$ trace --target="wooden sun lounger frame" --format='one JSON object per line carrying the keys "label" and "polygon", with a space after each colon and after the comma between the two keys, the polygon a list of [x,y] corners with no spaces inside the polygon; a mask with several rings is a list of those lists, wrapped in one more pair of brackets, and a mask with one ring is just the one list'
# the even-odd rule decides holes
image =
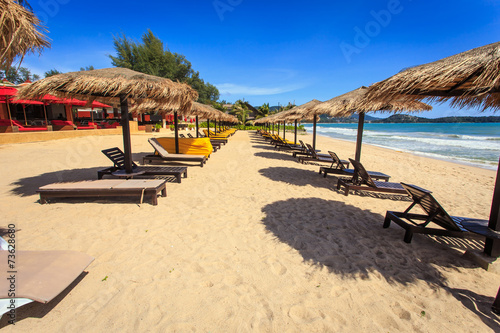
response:
{"label": "wooden sun lounger frame", "polygon": [[[307,148],[307,154],[302,156],[299,156],[298,159],[299,162],[303,163],[307,161],[319,162],[330,163],[335,162],[329,154],[319,154],[318,151],[313,148],[310,144],[306,144]],[[349,162],[345,161],[343,161],[346,165],[346,167],[349,167]]]}
{"label": "wooden sun lounger frame", "polygon": [[133,172],[132,176],[125,174],[117,175],[117,171],[124,170],[124,153],[117,147],[106,149],[101,151],[112,161],[114,165],[110,167],[97,171],[98,179],[102,179],[104,175],[114,175],[123,178],[132,178],[139,174],[142,176],[175,176],[178,183],[181,183],[182,176],[187,179],[187,167],[183,166],[174,167],[156,166],[138,166],[132,161]]}
{"label": "wooden sun lounger frame", "polygon": [[[355,169],[348,169],[349,162],[345,161],[341,160],[336,154],[336,152],[328,151],[333,160],[331,167],[320,167],[319,174],[325,173],[323,174],[326,179],[327,174],[331,173],[340,176],[349,176],[354,177]],[[367,171],[371,178],[377,180],[383,180],[386,182],[388,182],[391,176],[380,172],[371,171]],[[346,162],[347,162],[347,167],[345,166]]]}
{"label": "wooden sun lounger frame", "polygon": [[203,167],[207,160],[206,156],[202,155],[177,154],[171,154],[167,152],[155,138],[149,138],[148,141],[153,147],[158,155],[154,154],[144,156],[142,162],[143,164],[150,163],[154,161],[163,162],[195,162],[200,163],[200,166]]}
{"label": "wooden sun lounger frame", "polygon": [[403,187],[400,183],[386,182],[382,182],[373,180],[361,163],[349,158],[349,159],[355,170],[354,175],[350,181],[347,181],[342,179],[338,179],[337,186],[337,190],[340,190],[343,185],[344,189],[344,195],[348,196],[350,190],[357,190],[388,193],[397,194],[401,194],[408,195],[407,191]]}
{"label": "wooden sun lounger frame", "polygon": [[[143,179],[139,180],[133,179],[128,180],[116,179],[107,179],[105,180],[98,180],[68,183],[55,183],[40,187],[37,191],[40,195],[40,203],[45,204],[49,198],[66,197],[112,197],[135,196],[141,198],[141,204],[144,197],[151,197],[153,205],[158,205],[157,196],[160,192],[162,197],[167,197],[166,186],[166,180]],[[85,183],[83,188],[78,186]],[[69,184],[74,184],[72,189]],[[93,183],[97,186],[92,187]],[[124,187],[117,187],[119,186],[126,186]]]}
{"label": "wooden sun lounger frame", "polygon": [[[494,231],[488,227],[488,220],[477,219],[453,216],[450,216],[433,196],[431,191],[426,190],[414,185],[402,183],[401,184],[413,199],[413,203],[403,212],[387,211],[384,221],[383,228],[389,228],[391,221],[395,222],[405,230],[404,241],[410,244],[414,233],[418,233],[461,238],[483,238],[500,239],[500,232]],[[427,214],[420,214],[408,213],[415,205],[419,205]],[[442,228],[427,227],[431,222]],[[424,222],[418,224],[415,220]]]}

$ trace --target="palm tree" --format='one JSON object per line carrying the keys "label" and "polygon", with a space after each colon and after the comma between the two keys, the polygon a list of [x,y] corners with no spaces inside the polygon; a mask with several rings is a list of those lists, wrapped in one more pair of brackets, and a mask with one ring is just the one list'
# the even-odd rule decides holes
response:
{"label": "palm tree", "polygon": [[256,117],[258,120],[258,118],[262,118],[268,116],[270,110],[269,103],[264,103],[263,105],[257,108],[257,109],[259,113]]}
{"label": "palm tree", "polygon": [[237,116],[243,125],[245,125],[249,112],[249,110],[246,104],[242,100],[238,100],[234,103],[233,107],[232,112],[237,115]]}

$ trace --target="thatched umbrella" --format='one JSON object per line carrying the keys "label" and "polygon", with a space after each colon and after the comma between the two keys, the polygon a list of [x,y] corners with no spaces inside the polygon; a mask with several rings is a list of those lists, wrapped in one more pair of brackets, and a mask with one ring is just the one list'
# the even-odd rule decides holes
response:
{"label": "thatched umbrella", "polygon": [[[500,41],[445,58],[437,61],[407,69],[385,80],[371,86],[368,93],[368,97],[379,100],[389,100],[401,97],[412,100],[420,100],[426,98],[440,102],[451,100],[451,105],[459,107],[475,107],[483,111],[488,108],[496,111],[500,109]],[[500,231],[500,167],[497,171],[496,180],[488,227],[496,231]],[[483,252],[492,257],[500,257],[500,242],[487,238]]]}
{"label": "thatched umbrella", "polygon": [[490,108],[497,111],[500,107],[500,78],[499,74],[500,64],[500,41],[461,53],[433,62],[409,68],[370,87],[367,96],[368,100],[375,100],[390,101],[396,98],[403,98],[409,100],[419,100],[426,99],[441,102],[450,100],[452,106],[463,107],[476,107],[483,110]]}
{"label": "thatched umbrella", "polygon": [[119,102],[121,107],[126,173],[132,173],[132,159],[130,143],[130,131],[128,117],[128,103],[131,98],[136,105],[149,102],[162,103],[172,109],[189,110],[193,100],[197,99],[198,95],[196,91],[186,84],[172,82],[171,80],[150,75],[123,68],[109,68],[96,70],[73,72],[55,75],[35,82],[30,85],[20,88],[18,94],[19,98],[30,99],[40,99],[47,94],[51,94],[60,97],[87,99],[90,106],[93,100],[98,99],[111,104]]}
{"label": "thatched umbrella", "polygon": [[188,114],[192,116],[195,116],[196,122],[195,120],[196,128],[196,137],[199,137],[199,118],[207,119],[207,123],[211,117],[215,117],[216,113],[216,109],[215,109],[211,106],[204,104],[196,102],[194,102],[190,111]]}
{"label": "thatched umbrella", "polygon": [[5,70],[9,68],[12,63],[18,58],[20,63],[27,53],[32,53],[41,52],[43,48],[51,46],[44,34],[47,30],[42,26],[38,18],[31,12],[27,10],[16,2],[12,0],[0,0],[0,27],[1,31],[0,46],[0,69]]}
{"label": "thatched umbrella", "polygon": [[316,146],[316,129],[317,119],[318,114],[308,112],[313,108],[313,107],[320,103],[321,103],[321,101],[314,99],[306,103],[295,107],[289,110],[293,115],[300,116],[304,119],[308,118],[313,120],[313,140],[312,145],[315,150]]}
{"label": "thatched umbrella", "polygon": [[396,113],[418,111],[427,111],[432,109],[432,107],[424,103],[417,101],[412,101],[394,100],[391,102],[378,102],[367,99],[367,95],[368,88],[363,86],[349,92],[331,99],[322,103],[317,104],[309,110],[306,114],[312,115],[323,114],[327,114],[334,117],[345,117],[357,113],[359,117],[355,158],[356,161],[360,161],[362,138],[365,112],[391,112]]}

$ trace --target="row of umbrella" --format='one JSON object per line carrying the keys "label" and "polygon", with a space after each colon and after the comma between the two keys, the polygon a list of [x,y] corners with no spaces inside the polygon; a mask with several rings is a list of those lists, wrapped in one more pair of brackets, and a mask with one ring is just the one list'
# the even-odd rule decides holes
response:
{"label": "row of umbrella", "polygon": [[[317,115],[328,114],[335,117],[342,117],[354,114],[359,114],[358,136],[356,147],[356,160],[360,159],[361,136],[365,112],[407,112],[431,110],[430,106],[421,101],[450,102],[451,107],[476,107],[483,111],[487,109],[495,111],[500,110],[500,41],[426,64],[409,68],[384,80],[367,87],[362,87],[322,103],[314,100],[298,107],[294,114],[294,109],[257,120],[256,123],[273,123],[283,121],[292,121],[299,113],[302,119],[312,119],[315,125]],[[497,169],[497,174],[489,222],[489,228],[496,231],[500,231],[500,173]],[[500,257],[500,242],[488,238],[485,243],[484,253],[492,257]]]}
{"label": "row of umbrella", "polygon": [[326,114],[333,117],[346,117],[354,114],[358,114],[358,131],[355,158],[356,161],[360,161],[363,126],[365,113],[370,112],[391,112],[395,113],[406,112],[414,112],[432,110],[431,106],[422,102],[418,101],[407,100],[399,98],[383,101],[367,98],[368,87],[363,86],[354,90],[338,96],[324,102],[314,99],[309,102],[286,111],[281,112],[255,121],[256,124],[283,122],[294,122],[296,126],[298,120],[313,120],[313,141],[312,146],[316,149],[316,125],[319,115]]}

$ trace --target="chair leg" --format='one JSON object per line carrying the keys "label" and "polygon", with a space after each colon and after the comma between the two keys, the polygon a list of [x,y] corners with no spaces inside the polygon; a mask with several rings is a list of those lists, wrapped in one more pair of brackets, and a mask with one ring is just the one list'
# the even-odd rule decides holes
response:
{"label": "chair leg", "polygon": [[383,228],[389,228],[391,222],[391,218],[389,217],[387,213],[386,212],[386,216],[383,224]]}
{"label": "chair leg", "polygon": [[413,231],[409,229],[407,229],[405,233],[404,240],[404,242],[409,243],[411,243],[412,238],[413,234]]}

